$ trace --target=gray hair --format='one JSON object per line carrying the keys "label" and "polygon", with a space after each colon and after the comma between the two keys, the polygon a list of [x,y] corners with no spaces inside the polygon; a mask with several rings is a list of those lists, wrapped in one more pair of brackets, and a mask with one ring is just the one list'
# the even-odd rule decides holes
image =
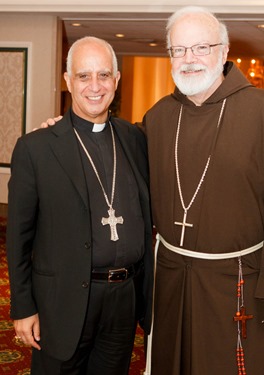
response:
{"label": "gray hair", "polygon": [[106,41],[103,39],[91,36],[88,36],[81,38],[74,42],[70,48],[68,52],[66,63],[66,69],[69,76],[71,76],[72,72],[72,59],[74,51],[79,45],[84,44],[87,42],[91,41],[106,47],[108,49],[112,56],[112,60],[113,72],[114,77],[116,77],[118,70],[118,65],[117,58],[112,46]]}
{"label": "gray hair", "polygon": [[226,25],[222,22],[211,12],[207,9],[202,7],[194,6],[189,6],[182,8],[177,11],[170,16],[167,22],[166,30],[167,32],[167,48],[170,48],[171,46],[170,36],[171,30],[177,20],[178,20],[182,17],[188,14],[203,14],[208,16],[212,19],[216,21],[216,22],[219,26],[219,32],[220,40],[223,45],[229,45],[229,40],[228,33]]}

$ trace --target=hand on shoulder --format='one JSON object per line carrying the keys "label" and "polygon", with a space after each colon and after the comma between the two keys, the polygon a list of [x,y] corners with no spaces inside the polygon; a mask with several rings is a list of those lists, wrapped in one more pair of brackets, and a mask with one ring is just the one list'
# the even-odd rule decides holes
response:
{"label": "hand on shoulder", "polygon": [[47,127],[55,125],[56,123],[57,122],[62,119],[63,116],[59,115],[59,116],[53,118],[49,118],[44,122],[42,122],[38,128],[34,128],[33,131],[37,130],[41,128],[47,128]]}

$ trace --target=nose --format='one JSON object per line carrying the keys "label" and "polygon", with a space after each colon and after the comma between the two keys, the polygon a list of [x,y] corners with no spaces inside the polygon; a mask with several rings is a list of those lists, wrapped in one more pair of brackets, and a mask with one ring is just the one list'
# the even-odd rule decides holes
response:
{"label": "nose", "polygon": [[96,76],[92,76],[90,80],[89,81],[89,87],[92,91],[97,92],[99,91],[101,87],[100,82],[99,78],[98,80],[97,74]]}
{"label": "nose", "polygon": [[193,53],[191,49],[192,48],[188,48],[187,50],[186,48],[186,53],[184,57],[186,62],[189,63],[193,63],[191,62],[196,61],[197,58]]}

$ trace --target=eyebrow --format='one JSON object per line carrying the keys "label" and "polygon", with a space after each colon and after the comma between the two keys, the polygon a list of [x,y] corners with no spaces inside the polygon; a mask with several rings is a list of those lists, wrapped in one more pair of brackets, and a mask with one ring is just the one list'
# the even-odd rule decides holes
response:
{"label": "eyebrow", "polygon": [[76,72],[76,75],[85,74],[91,74],[96,73],[94,74],[103,73],[108,73],[112,74],[113,72],[112,70],[108,69],[102,69],[98,71],[89,71],[91,70],[86,71],[82,71]]}

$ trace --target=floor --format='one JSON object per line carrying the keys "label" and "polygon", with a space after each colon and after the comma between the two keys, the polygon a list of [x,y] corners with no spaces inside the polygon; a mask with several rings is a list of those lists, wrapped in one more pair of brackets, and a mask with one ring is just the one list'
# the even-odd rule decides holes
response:
{"label": "floor", "polygon": [[3,217],[7,217],[7,204],[0,203],[0,216]]}

